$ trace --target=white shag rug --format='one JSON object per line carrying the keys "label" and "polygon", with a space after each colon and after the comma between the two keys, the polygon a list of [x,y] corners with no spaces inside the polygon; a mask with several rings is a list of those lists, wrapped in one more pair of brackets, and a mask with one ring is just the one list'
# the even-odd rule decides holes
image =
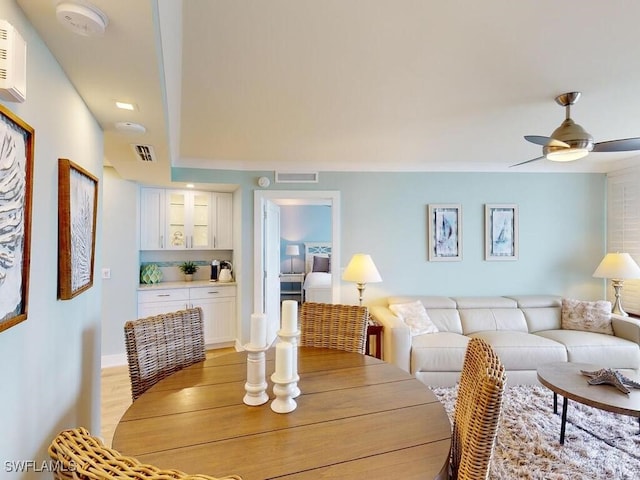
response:
{"label": "white shag rug", "polygon": [[[569,404],[564,445],[559,444],[562,404],[562,397],[558,395],[558,415],[553,414],[553,393],[543,386],[514,386],[506,388],[496,444],[490,468],[490,478],[504,480],[519,479],[570,480],[619,479],[640,480],[640,442],[638,418],[606,412],[568,400]],[[451,420],[458,388],[431,387],[445,407]]]}

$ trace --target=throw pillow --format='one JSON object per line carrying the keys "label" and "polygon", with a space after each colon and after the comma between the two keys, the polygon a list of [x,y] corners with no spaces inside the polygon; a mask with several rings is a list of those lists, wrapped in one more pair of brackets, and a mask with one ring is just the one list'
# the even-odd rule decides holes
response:
{"label": "throw pillow", "polygon": [[423,304],[419,301],[409,303],[395,304],[390,305],[388,308],[409,326],[412,336],[430,333],[437,333],[438,329],[428,316]]}
{"label": "throw pillow", "polygon": [[611,316],[611,302],[602,300],[590,302],[571,299],[562,299],[561,322],[562,329],[586,331],[613,335]]}
{"label": "throw pillow", "polygon": [[326,257],[314,256],[313,261],[312,272],[323,272],[330,273],[330,257]]}

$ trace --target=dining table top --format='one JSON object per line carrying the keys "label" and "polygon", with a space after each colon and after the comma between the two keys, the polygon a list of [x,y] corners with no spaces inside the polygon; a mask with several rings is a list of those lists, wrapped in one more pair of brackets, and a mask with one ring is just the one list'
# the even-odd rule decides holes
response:
{"label": "dining table top", "polygon": [[209,359],[186,368],[159,382],[139,397],[126,411],[115,430],[112,446],[123,454],[160,467],[216,476],[238,474],[245,480],[284,479],[407,479],[446,478],[451,442],[451,424],[444,408],[430,389],[407,372],[373,357],[337,350],[309,347],[298,347],[299,387],[302,393],[296,400],[297,408],[289,413],[275,413],[269,403],[275,398],[270,377],[275,365],[274,348],[266,352],[266,373],[269,401],[261,406],[248,406],[243,401],[247,376],[247,352],[236,352]]}

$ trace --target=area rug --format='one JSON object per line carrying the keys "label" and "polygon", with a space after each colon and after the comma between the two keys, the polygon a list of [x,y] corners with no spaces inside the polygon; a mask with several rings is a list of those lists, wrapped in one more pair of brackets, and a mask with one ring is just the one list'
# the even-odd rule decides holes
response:
{"label": "area rug", "polygon": [[[513,386],[506,389],[495,449],[490,468],[490,478],[499,480],[524,479],[540,479],[549,480],[640,479],[640,436],[637,418],[605,412],[569,400],[569,406],[564,446],[559,443],[562,403],[562,397],[558,397],[558,415],[553,413],[553,393],[543,386]],[[458,388],[431,387],[444,405],[451,420]]]}

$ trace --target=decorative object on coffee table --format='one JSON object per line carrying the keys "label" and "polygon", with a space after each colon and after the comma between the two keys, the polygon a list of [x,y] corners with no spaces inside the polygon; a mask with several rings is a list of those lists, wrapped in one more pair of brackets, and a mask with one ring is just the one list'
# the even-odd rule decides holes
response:
{"label": "decorative object on coffee table", "polygon": [[591,385],[607,384],[615,386],[619,390],[627,395],[631,393],[631,390],[627,387],[629,386],[640,389],[640,384],[630,379],[619,372],[611,369],[602,369],[594,371],[589,371],[581,370],[582,374],[589,377],[588,383]]}

